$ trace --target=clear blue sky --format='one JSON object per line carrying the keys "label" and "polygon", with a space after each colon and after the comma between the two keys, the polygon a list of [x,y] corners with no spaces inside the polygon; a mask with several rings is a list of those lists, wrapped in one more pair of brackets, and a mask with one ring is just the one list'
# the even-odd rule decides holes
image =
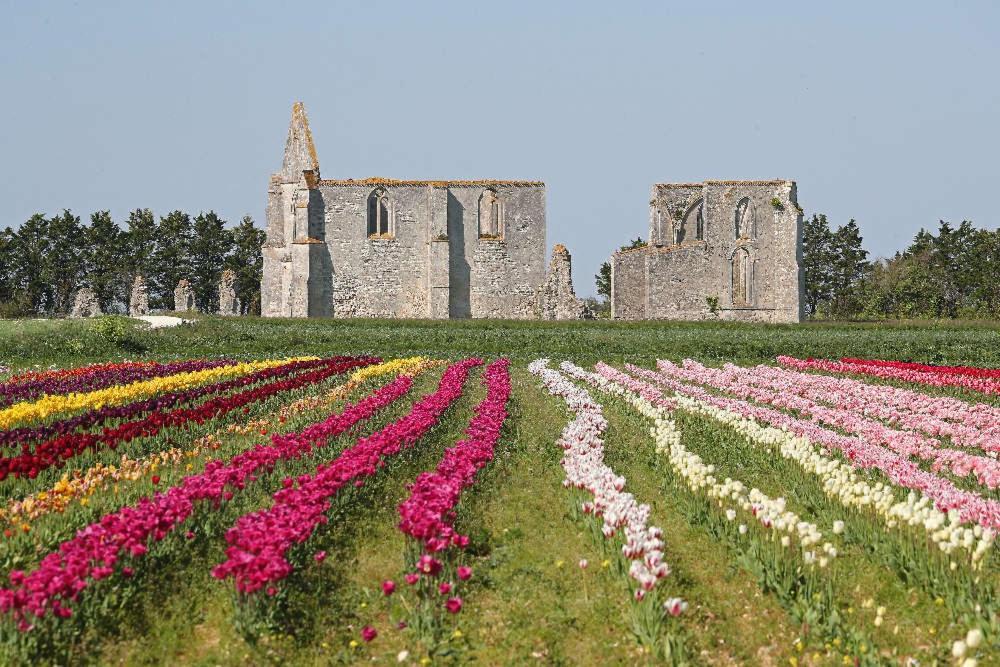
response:
{"label": "clear blue sky", "polygon": [[34,212],[110,210],[120,222],[131,208],[216,210],[232,223],[248,212],[263,226],[267,178],[280,164],[291,103],[300,98],[307,106],[324,177],[544,179],[548,187],[548,243],[565,242],[573,252],[577,291],[593,294],[593,274],[613,248],[647,231],[649,187],[653,182],[716,179],[794,178],[805,213],[826,212],[835,224],[856,218],[874,255],[890,255],[923,226],[964,219],[995,229],[1000,148],[1000,9],[996,2],[551,2],[455,3],[323,2],[40,2],[0,0],[0,225],[16,226]]}

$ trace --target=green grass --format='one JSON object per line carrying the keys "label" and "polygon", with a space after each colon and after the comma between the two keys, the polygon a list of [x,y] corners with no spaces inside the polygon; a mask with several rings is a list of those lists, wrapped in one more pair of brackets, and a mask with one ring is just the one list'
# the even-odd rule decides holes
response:
{"label": "green grass", "polygon": [[820,357],[855,356],[1000,367],[1000,323],[965,322],[879,323],[811,323],[800,325],[758,325],[731,323],[635,322],[594,321],[566,322],[467,320],[450,321],[223,318],[204,316],[195,325],[150,331],[137,329],[124,335],[103,333],[92,321],[66,320],[59,321],[19,320],[0,321],[0,363],[18,368],[35,365],[65,365],[124,358],[151,358],[160,359],[231,355],[259,357],[266,355],[345,352],[400,356],[418,353],[449,358],[473,354],[496,356],[504,355],[526,362],[539,356],[570,357],[582,363],[595,360],[649,362],[658,356],[677,359],[689,356],[708,361],[756,362],[773,360],[777,354]]}

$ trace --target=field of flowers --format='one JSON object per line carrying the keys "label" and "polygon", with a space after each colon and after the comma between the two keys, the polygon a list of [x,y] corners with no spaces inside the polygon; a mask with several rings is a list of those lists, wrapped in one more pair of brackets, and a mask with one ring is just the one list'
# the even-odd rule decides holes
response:
{"label": "field of flowers", "polygon": [[776,356],[758,364],[675,357],[666,350],[623,358],[490,356],[331,354],[122,361],[13,370],[0,377],[0,664],[457,664],[1000,665],[1000,369],[879,359]]}

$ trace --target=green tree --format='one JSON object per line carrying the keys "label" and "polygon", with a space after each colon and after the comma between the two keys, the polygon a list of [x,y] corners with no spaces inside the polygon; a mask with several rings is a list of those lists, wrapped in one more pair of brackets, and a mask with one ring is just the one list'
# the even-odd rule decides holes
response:
{"label": "green tree", "polygon": [[50,242],[49,235],[49,221],[41,214],[35,214],[19,227],[13,238],[12,261],[12,286],[15,292],[15,299],[19,302],[19,314],[42,314],[52,307],[53,297],[51,284],[47,282],[43,274],[46,269],[45,264]]}
{"label": "green tree", "polygon": [[803,256],[805,303],[806,314],[815,317],[822,305],[829,302],[833,293],[833,232],[830,230],[826,215],[822,214],[815,215],[804,223],[802,240]]}
{"label": "green tree", "polygon": [[202,312],[212,312],[217,309],[218,299],[218,286],[225,259],[231,251],[233,244],[233,237],[231,232],[225,228],[225,222],[212,211],[198,215],[194,221],[191,248],[191,279],[196,305]]}
{"label": "green tree", "polygon": [[122,263],[130,285],[136,275],[142,275],[149,282],[153,280],[152,272],[154,268],[154,256],[157,245],[157,226],[153,212],[148,209],[134,209],[129,216],[124,240],[125,256]]}
{"label": "green tree", "polygon": [[127,303],[127,275],[123,262],[125,256],[124,233],[113,221],[109,211],[99,211],[91,214],[91,224],[85,231],[85,273],[103,311],[112,312],[120,310],[123,303]]}
{"label": "green tree", "polygon": [[0,233],[0,304],[12,304],[16,291],[14,267],[15,269],[16,235],[9,226]]}
{"label": "green tree", "polygon": [[191,249],[193,234],[191,219],[186,213],[176,210],[161,218],[156,233],[156,241],[151,260],[151,269],[147,282],[149,286],[150,306],[154,308],[172,309],[174,305],[173,300],[173,291],[180,279],[190,279],[191,267]]}
{"label": "green tree", "polygon": [[834,316],[844,318],[855,317],[860,314],[862,302],[860,288],[869,271],[868,252],[863,247],[863,240],[857,223],[852,219],[845,225],[839,227],[833,234],[831,245],[832,277],[831,312]]}
{"label": "green tree", "polygon": [[85,258],[83,249],[85,231],[78,216],[73,215],[68,209],[61,214],[49,220],[48,229],[49,245],[42,266],[42,275],[52,288],[53,296],[53,311],[64,315],[70,311],[76,291],[81,287],[84,281]]}
{"label": "green tree", "polygon": [[250,216],[246,215],[232,231],[233,241],[233,252],[226,258],[226,267],[234,271],[236,278],[236,293],[241,305],[241,314],[260,315],[260,288],[262,276],[262,259],[261,248],[266,238],[265,231],[257,228]]}

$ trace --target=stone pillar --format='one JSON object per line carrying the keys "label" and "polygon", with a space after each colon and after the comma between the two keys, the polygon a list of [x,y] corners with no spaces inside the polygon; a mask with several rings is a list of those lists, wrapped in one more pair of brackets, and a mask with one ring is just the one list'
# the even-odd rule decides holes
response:
{"label": "stone pillar", "polygon": [[571,271],[571,257],[567,248],[560,243],[554,246],[545,282],[539,289],[537,298],[539,315],[541,319],[553,320],[582,319],[587,315],[587,309],[581,300],[576,297],[572,282]]}
{"label": "stone pillar", "polygon": [[187,279],[181,279],[178,283],[174,291],[174,310],[178,312],[183,312],[195,310],[195,305],[193,292],[190,283]]}
{"label": "stone pillar", "polygon": [[427,317],[434,319],[448,319],[450,314],[450,271],[451,243],[448,232],[448,188],[430,185],[428,189],[428,212],[429,210],[427,273]]}
{"label": "stone pillar", "polygon": [[218,314],[223,316],[240,315],[240,305],[236,295],[235,284],[236,277],[234,271],[227,269],[222,272],[219,288],[219,305]]}
{"label": "stone pillar", "polygon": [[129,315],[133,317],[145,316],[149,314],[148,296],[147,286],[143,275],[137,275],[133,282],[129,303]]}
{"label": "stone pillar", "polygon": [[73,307],[69,317],[74,318],[84,318],[98,316],[103,314],[95,293],[90,287],[83,287],[76,293]]}

